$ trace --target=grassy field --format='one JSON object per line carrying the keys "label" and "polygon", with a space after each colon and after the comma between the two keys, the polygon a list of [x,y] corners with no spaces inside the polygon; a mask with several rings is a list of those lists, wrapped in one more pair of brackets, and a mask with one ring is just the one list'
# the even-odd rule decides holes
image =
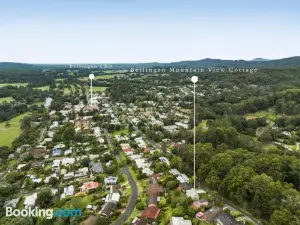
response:
{"label": "grassy field", "polygon": [[97,76],[96,79],[110,79],[114,77],[116,75],[100,75],[102,76]]}
{"label": "grassy field", "polygon": [[278,116],[274,111],[273,109],[270,109],[266,111],[258,111],[260,112],[246,114],[245,116],[247,119],[256,118],[264,117],[274,122],[278,117]]}
{"label": "grassy field", "polygon": [[0,86],[0,88],[6,86],[12,85],[13,86],[18,86],[18,87],[22,86],[26,86],[29,84],[27,83],[1,83]]}
{"label": "grassy field", "polygon": [[123,73],[128,71],[126,70],[104,70],[103,72],[107,74],[117,73],[115,74],[119,73]]}
{"label": "grassy field", "polygon": [[9,121],[10,125],[10,127],[9,128],[5,127],[6,122],[4,122],[0,123],[0,138],[1,136],[0,142],[0,146],[11,146],[12,141],[17,137],[20,135],[20,121],[26,116],[30,114],[31,113],[25,113],[15,117]]}
{"label": "grassy field", "polygon": [[15,100],[11,97],[3,97],[5,98],[0,98],[0,103],[7,102],[11,102]]}
{"label": "grassy field", "polygon": [[106,87],[93,87],[93,91],[97,91],[101,92],[105,91]]}
{"label": "grassy field", "polygon": [[32,88],[34,89],[44,91],[49,91],[50,87],[48,86],[45,86],[41,87]]}
{"label": "grassy field", "polygon": [[[115,76],[121,76],[123,75],[116,74],[112,74],[110,75],[101,75],[95,76],[96,81],[98,79],[111,79]],[[77,79],[79,79],[79,80],[83,81],[87,81],[90,79],[87,77],[82,77]]]}
{"label": "grassy field", "polygon": [[128,136],[129,132],[127,129],[123,129],[125,130],[116,131],[112,133],[113,137],[115,135],[121,135],[123,132],[126,136],[127,134]]}

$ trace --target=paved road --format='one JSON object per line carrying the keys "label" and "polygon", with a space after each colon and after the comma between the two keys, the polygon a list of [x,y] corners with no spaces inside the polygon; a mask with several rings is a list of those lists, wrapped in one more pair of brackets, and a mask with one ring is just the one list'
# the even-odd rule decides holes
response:
{"label": "paved road", "polygon": [[[115,225],[121,225],[125,223],[129,218],[133,211],[135,207],[138,195],[138,189],[136,184],[134,180],[130,171],[129,170],[127,165],[122,168],[122,173],[127,177],[129,184],[131,188],[131,194],[130,199],[125,211],[119,218],[115,223]],[[107,140],[109,146],[112,146],[110,133],[108,133],[106,129],[104,129],[104,132],[106,136]],[[118,156],[121,161],[122,157],[120,155]]]}
{"label": "paved road", "polygon": [[119,218],[115,223],[115,225],[121,225],[125,223],[129,218],[135,207],[138,195],[138,189],[136,184],[127,166],[124,166],[122,170],[122,173],[126,175],[130,185],[131,189],[131,194],[129,203],[125,211]]}

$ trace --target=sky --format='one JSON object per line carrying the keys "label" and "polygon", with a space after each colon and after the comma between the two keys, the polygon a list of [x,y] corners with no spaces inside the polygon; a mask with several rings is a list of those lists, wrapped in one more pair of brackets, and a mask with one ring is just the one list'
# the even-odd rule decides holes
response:
{"label": "sky", "polygon": [[120,0],[0,0],[0,61],[11,62],[36,63],[130,63],[153,62],[169,62],[189,60],[198,60],[206,58],[229,59],[242,59],[249,60],[259,57],[270,59],[277,59],[300,55],[300,0],[254,0],[248,1],[238,0]]}

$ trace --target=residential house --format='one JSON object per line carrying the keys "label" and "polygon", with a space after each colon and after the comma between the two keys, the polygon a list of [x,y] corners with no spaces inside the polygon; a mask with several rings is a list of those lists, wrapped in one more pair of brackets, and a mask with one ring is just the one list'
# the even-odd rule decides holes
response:
{"label": "residential house", "polygon": [[64,165],[70,165],[74,164],[75,160],[74,158],[64,158],[61,160],[61,164]]}
{"label": "residential house", "polygon": [[106,177],[104,180],[105,185],[116,184],[118,179],[118,177],[108,176],[110,177]]}
{"label": "residential house", "polygon": [[75,174],[74,172],[69,172],[65,174],[64,174],[63,178],[64,180],[68,180],[74,178]]}
{"label": "residential house", "polygon": [[106,202],[103,206],[99,213],[100,215],[105,217],[109,217],[114,210],[115,210],[117,206],[117,202],[113,201],[108,201],[110,202]]}
{"label": "residential house", "polygon": [[202,206],[207,207],[209,207],[211,204],[206,200],[198,200],[194,201],[191,205],[191,208],[196,209],[198,209],[202,207]]}
{"label": "residential house", "polygon": [[27,208],[33,208],[35,207],[35,203],[37,198],[37,193],[35,193],[31,195],[26,197],[24,201],[24,207]]}
{"label": "residential house", "polygon": [[95,137],[99,137],[101,133],[100,127],[95,127],[94,130],[94,135]]}
{"label": "residential house", "polygon": [[164,129],[169,132],[172,133],[174,133],[176,131],[177,127],[176,125],[172,125],[170,126],[164,126]]}
{"label": "residential house", "polygon": [[95,162],[97,163],[91,163],[92,166],[91,171],[95,173],[103,173],[104,172],[102,164],[99,162]]}
{"label": "residential house", "polygon": [[61,143],[57,145],[53,148],[60,149],[67,147],[65,145],[65,144]]}
{"label": "residential house", "polygon": [[100,157],[100,155],[98,154],[89,154],[89,156],[90,160],[94,160]]}
{"label": "residential house", "polygon": [[292,136],[291,132],[287,131],[284,131],[281,133],[288,137],[292,137]]}
{"label": "residential house", "polygon": [[158,207],[154,206],[149,206],[151,207],[147,207],[143,212],[142,211],[141,218],[145,218],[149,219],[156,220],[160,212],[160,209]]}
{"label": "residential house", "polygon": [[132,148],[131,147],[129,143],[121,143],[120,145],[122,149],[123,150],[128,148]]}
{"label": "residential house", "polygon": [[105,203],[106,202],[112,201],[119,202],[120,198],[120,194],[118,193],[111,193],[107,195],[105,199]]}
{"label": "residential house", "polygon": [[217,225],[242,225],[242,223],[236,221],[235,218],[230,215],[226,213],[221,213],[221,214],[217,216],[215,220],[217,223]]}
{"label": "residential house", "polygon": [[164,188],[160,185],[157,183],[150,183],[148,187],[148,193],[157,194],[163,193],[164,192]]}
{"label": "residential house", "polygon": [[180,122],[176,122],[175,125],[178,127],[185,128],[183,129],[188,129],[188,124]]}
{"label": "residential house", "polygon": [[39,148],[35,148],[30,151],[34,158],[37,159],[44,158],[45,154],[46,156],[47,151],[46,147],[37,147]]}
{"label": "residential house", "polygon": [[77,169],[79,170],[75,172],[75,177],[83,177],[88,175],[88,170],[89,172],[88,167],[84,167],[79,169]]}
{"label": "residential house", "polygon": [[179,190],[184,191],[182,192],[186,192],[188,190],[192,189],[192,185],[189,183],[188,183],[184,182],[186,183],[181,183],[179,186]]}
{"label": "residential house", "polygon": [[26,166],[28,165],[26,164],[20,164],[17,166],[17,170],[20,170]]}
{"label": "residential house", "polygon": [[180,172],[176,169],[172,169],[168,171],[170,172],[169,173],[175,176],[180,175]]}
{"label": "residential house", "polygon": [[142,173],[148,175],[146,176],[151,176],[155,173],[149,168],[143,168],[142,171]]}
{"label": "residential house", "polygon": [[65,197],[74,195],[75,191],[74,193],[74,186],[72,185],[69,186],[64,188],[64,191],[61,195],[61,199],[65,198]]}
{"label": "residential house", "polygon": [[55,157],[56,156],[60,156],[61,154],[61,149],[59,148],[53,148],[52,152],[52,156]]}
{"label": "residential house", "polygon": [[186,196],[192,198],[194,200],[199,200],[199,196],[195,189],[193,188],[191,189],[186,191]]}
{"label": "residential house", "polygon": [[151,225],[152,223],[150,222],[152,221],[146,218],[140,218],[142,219],[138,218],[135,218],[132,222],[131,224],[134,225]]}
{"label": "residential house", "polygon": [[136,166],[140,169],[145,168],[149,168],[151,165],[151,163],[145,161],[147,160],[144,158],[140,158],[135,160]]}
{"label": "residential house", "polygon": [[80,191],[83,192],[89,192],[91,190],[97,189],[100,185],[100,183],[92,181],[91,182],[87,182],[83,184],[80,188]]}
{"label": "residential house", "polygon": [[33,162],[31,165],[32,170],[33,169],[37,168],[44,167],[44,162],[42,161],[35,161],[37,162]]}
{"label": "residential house", "polygon": [[56,169],[60,166],[61,160],[59,159],[55,160],[53,160],[52,165],[52,169]]}
{"label": "residential house", "polygon": [[192,225],[192,222],[190,220],[186,220],[182,217],[171,217],[170,221],[170,225]]}
{"label": "residential house", "polygon": [[126,155],[128,156],[133,154],[133,152],[131,148],[127,148],[123,150]]}
{"label": "residential house", "polygon": [[160,174],[153,174],[153,175],[149,177],[149,183],[157,183],[162,179],[162,175]]}
{"label": "residential house", "polygon": [[64,152],[65,157],[67,155],[71,155],[72,154],[72,150],[70,149],[69,149]]}
{"label": "residential house", "polygon": [[189,183],[189,179],[185,174],[181,174],[177,176],[177,180],[181,183]]}
{"label": "residential house", "polygon": [[151,206],[157,206],[158,198],[157,194],[152,193],[148,193],[148,207]]}
{"label": "residential house", "polygon": [[200,212],[196,214],[196,218],[201,219],[199,220],[205,221],[209,223],[213,221],[217,216],[223,212],[223,210],[219,207],[212,207],[212,208],[203,213],[201,212]]}
{"label": "residential house", "polygon": [[169,160],[165,157],[159,157],[160,161],[166,163],[169,167],[170,165],[170,164]]}

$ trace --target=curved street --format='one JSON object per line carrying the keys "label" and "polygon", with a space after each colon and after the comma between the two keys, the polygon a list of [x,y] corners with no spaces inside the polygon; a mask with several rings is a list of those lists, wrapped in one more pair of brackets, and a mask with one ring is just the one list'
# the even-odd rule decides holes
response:
{"label": "curved street", "polygon": [[[136,184],[134,180],[130,171],[129,170],[127,165],[125,165],[122,169],[122,173],[126,176],[128,181],[131,188],[131,194],[130,199],[125,211],[118,219],[114,224],[117,225],[121,225],[125,223],[129,218],[133,211],[134,210],[137,199],[138,193],[138,189]],[[109,146],[112,146],[110,133],[108,133],[106,129],[104,129],[104,132],[106,136],[107,140]],[[121,155],[117,156],[121,159]]]}
{"label": "curved street", "polygon": [[115,223],[115,225],[121,225],[125,223],[128,219],[133,211],[134,210],[138,194],[138,189],[136,184],[127,166],[124,166],[122,170],[122,173],[126,175],[131,188],[131,194],[129,203],[127,206],[125,211],[119,218]]}

